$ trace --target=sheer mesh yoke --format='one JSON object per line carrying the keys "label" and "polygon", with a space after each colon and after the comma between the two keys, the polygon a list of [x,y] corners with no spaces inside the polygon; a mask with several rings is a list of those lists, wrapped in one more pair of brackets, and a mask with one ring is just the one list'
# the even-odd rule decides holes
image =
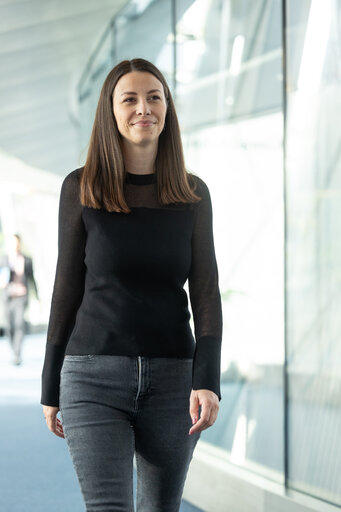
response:
{"label": "sheer mesh yoke", "polygon": [[[204,181],[195,175],[197,193],[202,199],[199,203],[180,203],[164,206],[157,201],[157,174],[138,175],[126,173],[125,197],[132,212],[128,214],[82,207],[79,197],[80,168],[67,175],[62,184],[59,207],[58,256],[51,306],[43,371],[41,404],[59,407],[59,393],[60,373],[65,354],[103,354],[160,357],[193,357],[193,389],[208,389],[214,391],[220,399],[220,367],[222,328],[222,311],[212,227],[212,208],[209,190]],[[187,280],[194,324],[194,337],[189,324],[190,316],[187,296],[184,285]]]}

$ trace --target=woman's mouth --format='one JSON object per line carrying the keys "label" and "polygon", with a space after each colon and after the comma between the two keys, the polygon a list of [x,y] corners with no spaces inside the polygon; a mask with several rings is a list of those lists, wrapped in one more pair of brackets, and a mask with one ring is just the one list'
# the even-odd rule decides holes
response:
{"label": "woman's mouth", "polygon": [[141,121],[134,124],[137,126],[146,127],[147,127],[151,126],[153,123],[154,125],[154,123],[147,121],[149,122],[143,121],[145,122]]}

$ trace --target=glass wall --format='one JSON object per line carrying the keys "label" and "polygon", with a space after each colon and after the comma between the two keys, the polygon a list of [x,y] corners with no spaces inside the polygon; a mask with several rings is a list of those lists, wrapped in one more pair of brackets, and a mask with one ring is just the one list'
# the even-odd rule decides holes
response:
{"label": "glass wall", "polygon": [[111,21],[101,46],[95,53],[82,80],[80,103],[82,145],[88,142],[100,89],[107,73],[119,61],[136,57],[148,58],[159,67],[167,79],[176,103],[188,169],[203,178],[210,190],[213,207],[214,232],[224,316],[222,355],[222,399],[216,424],[202,433],[201,440],[214,444],[229,461],[287,486],[337,504],[341,504],[340,463],[338,438],[340,410],[338,365],[341,353],[338,331],[340,228],[337,222],[340,170],[339,134],[337,116],[340,99],[340,0],[136,0],[131,2]]}
{"label": "glass wall", "polygon": [[87,155],[88,145],[100,92],[104,81],[112,66],[113,58],[113,34],[112,25],[110,24],[105,31],[100,41],[94,58],[89,61],[87,68],[81,79],[78,90],[79,98],[79,113],[82,123],[80,133],[81,159],[84,161]]}
{"label": "glass wall", "polygon": [[341,422],[341,345],[340,341],[341,319],[341,227],[339,215],[341,211],[341,136],[339,126],[341,107],[340,59],[341,45],[341,2],[332,0],[298,2],[291,0],[286,2],[287,28],[287,136],[286,141],[287,225],[287,349],[289,396],[288,425],[288,477],[290,486],[341,505],[341,446],[340,442]]}
{"label": "glass wall", "polygon": [[129,3],[115,19],[115,63],[119,62],[125,59],[130,59],[138,57],[147,59],[154,63],[164,75],[173,95],[174,93],[174,54],[173,50],[174,38],[172,19],[172,0],[150,0]]}
{"label": "glass wall", "polygon": [[201,438],[224,448],[232,462],[249,468],[279,481],[283,481],[283,363],[284,359],[283,316],[283,139],[281,53],[281,3],[257,1],[235,1],[227,2],[204,0],[190,1],[185,9],[183,0],[177,0],[177,15],[177,105],[184,143],[187,166],[208,184],[213,202],[214,228],[224,315],[224,334],[222,352],[222,388],[223,398],[215,428],[204,431]]}

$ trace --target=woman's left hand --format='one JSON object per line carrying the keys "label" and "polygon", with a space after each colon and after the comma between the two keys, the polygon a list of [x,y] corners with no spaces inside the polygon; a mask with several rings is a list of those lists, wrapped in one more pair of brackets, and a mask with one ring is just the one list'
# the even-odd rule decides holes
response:
{"label": "woman's left hand", "polygon": [[[217,417],[219,408],[219,398],[213,391],[205,389],[198,390],[192,390],[190,397],[190,416],[191,416],[193,425],[189,431],[190,435],[196,432],[202,431],[213,425]],[[199,406],[201,406],[200,420],[199,418]]]}

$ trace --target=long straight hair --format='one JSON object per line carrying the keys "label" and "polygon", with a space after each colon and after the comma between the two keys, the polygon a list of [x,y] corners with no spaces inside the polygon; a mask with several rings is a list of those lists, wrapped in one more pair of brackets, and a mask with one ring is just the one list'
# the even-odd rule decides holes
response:
{"label": "long straight hair", "polygon": [[148,72],[152,74],[162,83],[167,104],[167,109],[164,130],[159,134],[157,155],[155,161],[155,171],[157,175],[157,192],[159,202],[163,205],[179,202],[191,203],[199,201],[201,197],[195,194],[196,184],[193,174],[187,171],[184,160],[183,149],[179,125],[173,100],[165,78],[155,65],[145,59],[135,58],[136,59],[120,61],[108,74],[103,84],[98,102],[86,160],[81,176],[80,187],[80,199],[82,205],[98,209],[102,208],[109,212],[114,212],[130,213],[131,211],[126,202],[124,194],[124,186],[126,174],[122,148],[122,140],[113,111],[113,93],[119,79],[128,72]]}

